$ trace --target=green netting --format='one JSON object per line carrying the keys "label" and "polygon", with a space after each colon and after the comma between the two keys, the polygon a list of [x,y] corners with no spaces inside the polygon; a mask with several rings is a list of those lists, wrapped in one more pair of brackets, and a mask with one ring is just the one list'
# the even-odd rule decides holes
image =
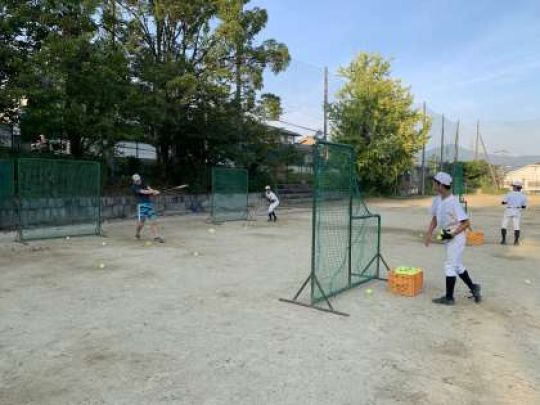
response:
{"label": "green netting", "polygon": [[46,159],[17,159],[17,193],[19,200],[18,213],[19,221],[19,237],[23,240],[96,234],[100,234],[100,164],[96,162]]}
{"label": "green netting", "polygon": [[[380,216],[370,213],[362,198],[357,185],[354,152],[351,146],[320,142],[314,148],[314,179],[315,183],[313,209],[312,277],[311,294],[312,303],[324,299],[324,294],[328,297],[366,281],[379,276]],[[315,285],[315,279],[319,282],[321,288]]]}
{"label": "green netting", "polygon": [[248,217],[248,173],[246,169],[226,168],[216,167],[212,169],[212,219],[217,222],[237,220],[246,220]]}
{"label": "green netting", "polygon": [[464,167],[463,163],[457,163],[453,164],[452,172],[453,182],[452,190],[454,195],[461,196],[465,194],[464,173]]}
{"label": "green netting", "polygon": [[14,162],[11,160],[0,160],[0,229],[8,229],[13,227],[15,212],[15,203],[14,172]]}

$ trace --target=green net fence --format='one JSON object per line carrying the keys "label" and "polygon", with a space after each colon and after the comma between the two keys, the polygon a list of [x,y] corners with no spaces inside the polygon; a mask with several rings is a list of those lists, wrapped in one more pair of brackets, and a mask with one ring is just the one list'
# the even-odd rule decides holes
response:
{"label": "green net fence", "polygon": [[14,162],[11,160],[0,160],[0,229],[4,230],[12,228],[15,218],[15,207],[14,166]]}
{"label": "green net fence", "polygon": [[465,187],[464,174],[464,167],[463,163],[458,162],[453,164],[452,170],[451,174],[453,178],[452,189],[454,195],[461,196],[466,193]]}
{"label": "green net fence", "polygon": [[38,239],[96,234],[100,234],[100,191],[101,187],[100,170],[100,164],[96,162],[47,159],[17,159],[17,182],[19,237],[22,240]]}
{"label": "green net fence", "polygon": [[248,217],[248,172],[244,169],[215,167],[212,170],[212,219],[217,222],[240,220],[246,220]]}
{"label": "green net fence", "polygon": [[[324,296],[329,297],[361,283],[379,277],[380,216],[370,213],[362,198],[357,184],[354,152],[351,146],[320,142],[314,148],[314,182],[312,268],[311,303],[320,301]],[[320,287],[315,285],[317,279]]]}

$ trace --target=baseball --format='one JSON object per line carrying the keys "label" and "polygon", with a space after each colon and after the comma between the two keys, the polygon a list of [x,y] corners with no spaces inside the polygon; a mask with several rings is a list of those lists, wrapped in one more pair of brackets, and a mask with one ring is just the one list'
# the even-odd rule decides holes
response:
{"label": "baseball", "polygon": [[214,228],[210,228],[208,231],[209,233],[214,234],[216,232]]}
{"label": "baseball", "polygon": [[103,269],[107,266],[103,263],[100,263],[99,266],[100,269]]}
{"label": "baseball", "polygon": [[148,240],[145,244],[145,246],[150,246],[153,244],[149,241]]}
{"label": "baseball", "polygon": [[528,285],[532,284],[531,280],[527,279],[526,278],[525,283]]}
{"label": "baseball", "polygon": [[66,240],[70,240],[70,236],[66,236]]}
{"label": "baseball", "polygon": [[369,288],[365,290],[365,293],[369,295],[371,295],[373,292],[373,290]]}
{"label": "baseball", "polygon": [[102,246],[106,246],[108,244],[106,242],[102,242]]}
{"label": "baseball", "polygon": [[197,257],[198,255],[199,257],[199,253],[196,251],[192,253],[194,254],[193,255]]}

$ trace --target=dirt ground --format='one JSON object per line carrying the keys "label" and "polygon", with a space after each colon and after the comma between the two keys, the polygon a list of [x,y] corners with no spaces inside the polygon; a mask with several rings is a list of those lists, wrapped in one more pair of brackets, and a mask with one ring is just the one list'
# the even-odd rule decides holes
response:
{"label": "dirt ground", "polygon": [[332,299],[336,308],[351,315],[342,317],[280,302],[279,297],[290,298],[310,271],[310,212],[306,209],[281,210],[281,221],[270,225],[262,218],[249,224],[233,222],[218,226],[207,225],[203,216],[162,217],[167,244],[161,245],[134,240],[131,220],[105,224],[106,238],[87,237],[14,244],[5,235],[0,244],[0,404],[468,404],[540,404],[540,248],[540,199],[533,200],[523,220],[523,244],[518,247],[497,245],[502,210],[496,197],[474,196],[469,199],[474,227],[486,231],[487,244],[467,249],[465,259],[473,278],[482,284],[485,301],[478,305],[467,299],[464,284],[458,284],[455,308],[432,305],[431,299],[443,293],[442,246],[423,247],[421,235],[428,222],[428,200],[372,200],[371,209],[383,215],[383,253],[390,265],[415,265],[425,269],[425,291],[414,299],[392,295],[381,281],[355,288]]}

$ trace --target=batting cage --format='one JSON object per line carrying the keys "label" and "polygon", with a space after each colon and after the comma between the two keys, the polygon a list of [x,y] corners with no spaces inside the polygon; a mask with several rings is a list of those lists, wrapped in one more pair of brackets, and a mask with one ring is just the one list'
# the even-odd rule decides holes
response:
{"label": "batting cage", "polygon": [[248,172],[244,169],[234,168],[214,167],[212,170],[212,187],[211,210],[212,220],[215,222],[221,222],[239,220],[248,220]]}
{"label": "batting cage", "polygon": [[[310,274],[292,300],[281,300],[345,315],[347,315],[334,310],[328,298],[370,280],[381,279],[381,265],[389,269],[380,252],[381,236],[381,216],[371,213],[363,200],[358,187],[355,166],[355,153],[351,146],[325,142],[318,142],[314,147],[314,190],[312,220],[312,257]],[[308,284],[310,289],[310,304],[303,304],[297,299]],[[316,306],[319,301],[325,301],[329,309]]]}
{"label": "batting cage", "polygon": [[18,223],[18,236],[20,240],[28,240],[87,235],[97,235],[101,233],[100,205],[101,175],[100,171],[101,167],[98,162],[49,159],[22,158],[16,160],[16,192]]}

